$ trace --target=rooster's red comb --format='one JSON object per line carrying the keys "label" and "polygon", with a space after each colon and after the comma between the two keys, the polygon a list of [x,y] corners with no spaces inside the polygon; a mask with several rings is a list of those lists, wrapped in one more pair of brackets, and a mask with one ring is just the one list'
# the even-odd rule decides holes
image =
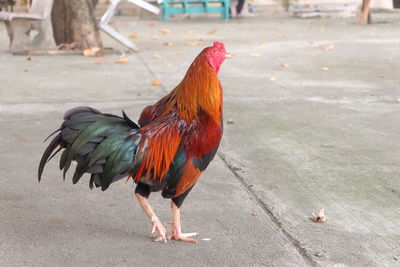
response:
{"label": "rooster's red comb", "polygon": [[216,41],[213,43],[214,47],[216,47],[221,49],[225,49],[224,44],[221,42]]}

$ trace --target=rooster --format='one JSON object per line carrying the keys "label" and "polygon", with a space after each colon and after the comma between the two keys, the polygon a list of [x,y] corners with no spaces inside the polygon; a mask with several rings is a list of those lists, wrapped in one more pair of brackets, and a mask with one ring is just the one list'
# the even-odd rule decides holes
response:
{"label": "rooster", "polygon": [[[217,75],[224,60],[230,56],[221,42],[214,42],[213,46],[205,48],[196,58],[189,68],[181,82],[168,94],[153,105],[147,106],[142,112],[137,124],[127,117],[123,110],[122,117],[103,113],[91,107],[76,107],[66,112],[61,127],[51,134],[48,138],[56,134],[44,152],[39,165],[38,178],[40,182],[45,165],[56,154],[62,150],[59,166],[64,178],[71,165],[71,161],[76,161],[77,165],[72,180],[75,185],[84,173],[90,173],[89,188],[100,187],[104,191],[114,182],[126,177],[136,183],[135,195],[151,223],[153,240],[166,242],[170,239],[198,243],[193,237],[199,233],[181,233],[180,208],[188,194],[216,154],[223,132],[222,112],[223,98],[222,88]],[[165,228],[156,215],[148,200],[150,193],[160,191],[164,198],[171,198],[171,205],[173,221],[171,233],[167,234]]]}

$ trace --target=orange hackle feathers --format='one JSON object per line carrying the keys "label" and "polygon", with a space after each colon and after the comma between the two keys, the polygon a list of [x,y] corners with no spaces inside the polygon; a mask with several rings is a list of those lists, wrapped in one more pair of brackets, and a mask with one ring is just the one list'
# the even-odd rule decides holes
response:
{"label": "orange hackle feathers", "polygon": [[170,112],[176,105],[180,116],[182,118],[188,123],[198,116],[199,109],[203,111],[208,115],[219,125],[222,111],[222,89],[216,73],[209,64],[205,61],[205,57],[201,53],[195,60],[189,68],[184,78],[181,82],[167,97],[169,98],[165,112]]}

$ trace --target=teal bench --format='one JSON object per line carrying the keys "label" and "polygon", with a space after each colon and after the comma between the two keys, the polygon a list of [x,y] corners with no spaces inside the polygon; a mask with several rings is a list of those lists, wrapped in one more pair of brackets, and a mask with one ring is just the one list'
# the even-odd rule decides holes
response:
{"label": "teal bench", "polygon": [[230,0],[171,0],[164,0],[162,3],[162,20],[167,21],[170,15],[175,14],[198,13],[221,13],[221,19],[225,20],[229,18],[229,12]]}

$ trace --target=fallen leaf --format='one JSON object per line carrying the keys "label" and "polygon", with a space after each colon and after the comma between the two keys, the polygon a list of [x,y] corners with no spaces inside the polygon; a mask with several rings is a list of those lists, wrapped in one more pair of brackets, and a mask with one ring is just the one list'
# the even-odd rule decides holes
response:
{"label": "fallen leaf", "polygon": [[102,53],[96,53],[96,55],[94,56],[99,57],[103,57],[108,56],[106,54]]}
{"label": "fallen leaf", "polygon": [[255,57],[260,57],[263,56],[259,53],[251,53],[250,56]]}
{"label": "fallen leaf", "polygon": [[314,42],[315,41],[311,40],[310,39],[309,44],[314,44]]}
{"label": "fallen leaf", "polygon": [[262,40],[258,43],[263,44],[269,43],[268,42],[268,40]]}
{"label": "fallen leaf", "polygon": [[136,39],[138,37],[137,34],[131,34],[129,37],[129,38],[134,39]]}
{"label": "fallen leaf", "polygon": [[5,196],[0,196],[0,201],[7,201],[11,199]]}
{"label": "fallen leaf", "polygon": [[189,31],[191,30],[185,32],[187,33],[185,34],[189,35],[193,34],[193,31]]}
{"label": "fallen leaf", "polygon": [[286,35],[282,33],[280,34],[280,38],[286,38]]}
{"label": "fallen leaf", "polygon": [[161,29],[160,32],[165,35],[169,34],[170,32],[170,30],[168,29]]}
{"label": "fallen leaf", "polygon": [[199,39],[197,40],[184,43],[189,46],[198,46],[202,44],[203,42],[203,40]]}
{"label": "fallen leaf", "polygon": [[330,51],[335,49],[335,45],[331,44],[332,45],[329,45],[325,47],[324,48],[325,51]]}
{"label": "fallen leaf", "polygon": [[379,79],[380,78],[384,78],[384,75],[382,74],[378,74]]}
{"label": "fallen leaf", "polygon": [[177,50],[176,55],[182,55],[184,53],[180,51],[178,51]]}
{"label": "fallen leaf", "polygon": [[154,86],[160,86],[161,85],[160,81],[159,81],[155,79],[153,81],[152,79],[151,85]]}
{"label": "fallen leaf", "polygon": [[312,56],[313,57],[317,55],[315,53],[311,53],[309,54],[308,55],[308,56]]}
{"label": "fallen leaf", "polygon": [[33,61],[33,57],[27,57],[26,60],[29,61]]}
{"label": "fallen leaf", "polygon": [[165,46],[172,46],[172,42],[166,42],[162,44]]}
{"label": "fallen leaf", "polygon": [[128,63],[129,59],[128,61],[128,58],[122,58],[115,61],[115,63],[119,64],[123,64]]}
{"label": "fallen leaf", "polygon": [[314,222],[323,223],[326,221],[326,218],[324,214],[324,208],[320,208],[320,210],[318,216],[313,213],[312,214],[311,220]]}
{"label": "fallen leaf", "polygon": [[322,67],[321,70],[325,71],[329,71],[329,68],[327,67]]}
{"label": "fallen leaf", "polygon": [[29,72],[29,70],[27,69],[22,70],[25,72]]}
{"label": "fallen leaf", "polygon": [[169,63],[164,64],[169,67],[172,67],[173,64]]}
{"label": "fallen leaf", "polygon": [[160,36],[154,35],[154,37],[153,35],[151,39],[155,40],[159,40],[162,38]]}
{"label": "fallen leaf", "polygon": [[291,66],[288,64],[281,64],[281,66],[285,68],[289,68]]}
{"label": "fallen leaf", "polygon": [[252,216],[257,216],[257,213],[254,211],[249,214]]}
{"label": "fallen leaf", "polygon": [[159,54],[155,54],[154,53],[153,58],[157,59],[161,59],[161,56]]}
{"label": "fallen leaf", "polygon": [[152,27],[156,25],[154,23],[150,23],[146,25],[149,27]]}
{"label": "fallen leaf", "polygon": [[65,222],[60,219],[54,218],[56,219],[52,219],[51,222],[53,224],[62,224]]}
{"label": "fallen leaf", "polygon": [[90,62],[90,64],[94,64],[99,65],[108,63],[105,61],[93,61],[95,62]]}
{"label": "fallen leaf", "polygon": [[217,31],[217,29],[212,29],[214,30],[209,31],[207,34],[211,35],[216,33]]}
{"label": "fallen leaf", "polygon": [[100,49],[99,47],[93,47],[89,48],[83,50],[83,55],[87,57],[90,56],[95,56],[96,54]]}

